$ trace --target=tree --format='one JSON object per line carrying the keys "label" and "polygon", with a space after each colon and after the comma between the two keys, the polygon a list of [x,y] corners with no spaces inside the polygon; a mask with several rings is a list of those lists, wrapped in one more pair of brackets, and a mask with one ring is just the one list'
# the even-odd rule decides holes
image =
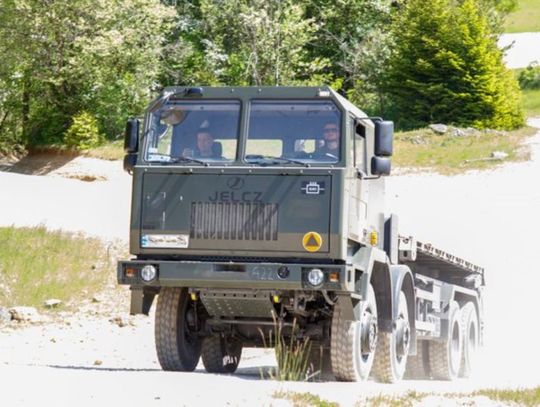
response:
{"label": "tree", "polygon": [[73,116],[82,111],[87,111],[98,118],[101,131],[112,137],[120,133],[126,117],[132,114],[139,114],[149,95],[149,90],[154,84],[158,70],[158,64],[164,32],[168,30],[168,22],[174,14],[174,9],[160,5],[159,0],[73,0],[69,2],[57,0],[2,0],[2,11],[0,19],[0,47],[3,57],[11,61],[5,69],[0,70],[0,94],[7,94],[1,105],[0,111],[8,111],[13,120],[13,127],[0,129],[3,134],[15,131],[20,133],[27,144],[40,144],[61,143]]}
{"label": "tree", "polygon": [[428,2],[420,0],[410,0],[405,7],[393,30],[395,44],[383,87],[394,102],[398,124],[405,128],[419,127],[432,122],[441,122],[478,127],[515,128],[523,124],[523,116],[519,104],[519,92],[516,81],[503,64],[501,51],[497,47],[496,38],[491,31],[486,17],[478,9],[478,4],[473,0],[464,0],[460,5],[454,5],[448,0],[435,0]]}
{"label": "tree", "polygon": [[202,0],[197,2],[187,1],[180,2],[177,6],[179,16],[176,32],[168,46],[178,54],[183,54],[180,63],[168,59],[164,68],[165,73],[164,78],[180,83],[243,85],[277,85],[326,81],[326,77],[317,76],[326,68],[326,61],[322,58],[312,58],[307,54],[306,45],[313,40],[316,27],[314,20],[305,16],[305,7],[303,3],[290,0]]}

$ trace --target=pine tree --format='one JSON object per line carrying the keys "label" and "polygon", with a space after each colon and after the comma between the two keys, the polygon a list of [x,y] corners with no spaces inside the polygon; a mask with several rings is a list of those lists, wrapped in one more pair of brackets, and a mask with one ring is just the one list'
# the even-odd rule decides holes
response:
{"label": "pine tree", "polygon": [[394,101],[398,125],[407,128],[419,127],[432,122],[438,122],[482,128],[515,128],[523,125],[523,115],[520,108],[518,86],[513,76],[503,65],[502,52],[497,48],[496,39],[485,16],[479,11],[476,0],[464,0],[460,5],[448,0],[435,0],[428,2],[421,0],[410,0],[394,29],[395,43],[384,87]]}

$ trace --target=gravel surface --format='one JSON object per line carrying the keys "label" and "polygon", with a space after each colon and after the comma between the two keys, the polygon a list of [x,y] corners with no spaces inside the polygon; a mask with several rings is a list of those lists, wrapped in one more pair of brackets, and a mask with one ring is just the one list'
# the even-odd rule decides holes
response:
{"label": "gravel surface", "polygon": [[[355,404],[368,396],[402,394],[410,390],[436,394],[419,405],[502,405],[483,398],[449,399],[440,395],[450,392],[463,393],[482,388],[514,388],[540,385],[538,339],[540,328],[538,324],[536,294],[540,279],[536,263],[538,235],[540,228],[540,187],[537,179],[540,174],[540,132],[531,142],[533,156],[530,162],[505,165],[499,169],[450,177],[426,174],[388,177],[388,211],[400,214],[401,232],[413,234],[418,238],[484,266],[487,274],[486,317],[486,342],[480,356],[480,364],[473,379],[453,382],[421,381],[404,381],[395,385],[385,385],[372,382],[356,383],[281,383],[261,378],[261,374],[276,364],[271,351],[246,349],[237,374],[232,376],[204,374],[200,365],[195,373],[172,373],[160,371],[155,354],[153,336],[153,316],[128,317],[128,291],[111,286],[97,303],[85,298],[76,314],[50,313],[49,323],[0,325],[0,406],[71,406],[120,405],[143,406],[222,405],[289,405],[288,401],[272,399],[272,394],[277,390],[313,393],[346,406]],[[5,192],[0,197],[0,225],[29,225],[41,223],[50,227],[83,232],[106,239],[127,238],[131,179],[115,167],[103,172],[106,180],[89,183],[65,178],[74,169],[86,168],[86,159],[77,159],[44,176],[0,172],[0,184]],[[88,166],[106,167],[114,164],[89,161]],[[540,128],[540,119],[532,123]]]}

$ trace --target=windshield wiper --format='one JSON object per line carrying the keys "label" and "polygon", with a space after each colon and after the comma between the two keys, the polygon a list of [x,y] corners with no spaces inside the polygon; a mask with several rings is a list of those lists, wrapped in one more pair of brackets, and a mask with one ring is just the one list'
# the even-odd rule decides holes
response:
{"label": "windshield wiper", "polygon": [[270,163],[264,163],[267,164],[273,164],[271,165],[282,163],[292,163],[302,165],[307,167],[311,166],[309,164],[301,161],[283,157],[279,157],[266,155],[257,155],[253,154],[251,155],[246,155],[245,157],[248,162],[252,163],[251,160],[275,160]]}
{"label": "windshield wiper", "polygon": [[208,162],[189,157],[179,156],[181,157],[171,157],[171,160],[168,162],[171,163],[188,162],[192,162],[200,164],[205,166],[209,166]]}

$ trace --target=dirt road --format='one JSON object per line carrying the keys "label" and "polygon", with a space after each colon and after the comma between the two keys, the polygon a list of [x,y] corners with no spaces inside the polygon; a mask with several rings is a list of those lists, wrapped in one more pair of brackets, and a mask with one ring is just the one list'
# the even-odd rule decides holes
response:
{"label": "dirt road", "polygon": [[[531,162],[506,165],[494,171],[470,173],[452,177],[433,175],[407,175],[388,178],[388,210],[400,214],[401,232],[409,233],[484,266],[487,270],[486,321],[486,342],[475,378],[453,382],[404,381],[396,385],[384,385],[371,382],[359,383],[282,383],[260,379],[260,373],[275,364],[272,354],[261,350],[246,350],[237,374],[230,376],[207,375],[200,368],[194,373],[166,373],[159,370],[153,344],[153,320],[146,317],[131,318],[126,326],[120,327],[108,319],[128,310],[126,295],[120,295],[123,309],[111,311],[110,316],[94,316],[91,305],[79,316],[64,316],[57,322],[22,328],[0,328],[0,406],[69,406],[122,405],[141,406],[224,405],[288,405],[286,401],[273,399],[272,395],[277,389],[313,393],[346,406],[354,404],[369,395],[402,393],[411,390],[430,393],[465,392],[480,388],[540,386],[538,339],[540,332],[537,313],[537,291],[540,284],[540,272],[537,261],[540,224],[540,133],[532,140],[533,158]],[[130,179],[117,169],[111,172],[108,180],[91,183],[67,179],[55,175],[37,176],[0,172],[0,184],[4,192],[0,197],[0,225],[44,223],[50,227],[84,231],[106,238],[127,237]],[[41,197],[38,204],[27,202],[37,195]]]}

